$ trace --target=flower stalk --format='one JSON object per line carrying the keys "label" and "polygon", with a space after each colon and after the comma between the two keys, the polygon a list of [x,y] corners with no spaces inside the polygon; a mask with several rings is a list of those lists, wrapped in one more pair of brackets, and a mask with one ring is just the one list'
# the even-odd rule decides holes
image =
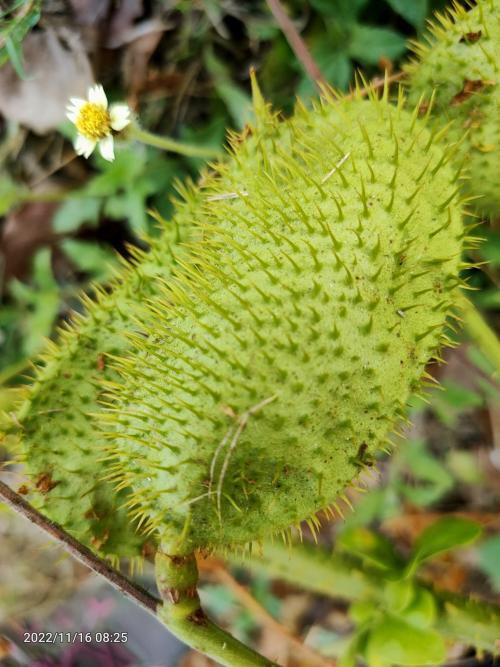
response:
{"label": "flower stalk", "polygon": [[130,126],[126,137],[134,139],[144,144],[152,146],[166,151],[175,153],[189,157],[195,157],[208,159],[220,156],[221,152],[219,148],[208,147],[182,143],[168,137],[163,137],[142,129],[135,123]]}
{"label": "flower stalk", "polygon": [[89,158],[93,151],[97,148],[104,159],[110,162],[114,160],[114,140],[118,137],[135,140],[148,145],[167,151],[187,156],[207,159],[216,157],[220,155],[220,150],[209,147],[185,144],[167,137],[162,137],[144,130],[136,122],[132,122],[132,113],[128,105],[122,103],[108,104],[108,100],[102,85],[97,84],[89,88],[87,99],[71,98],[67,110],[67,116],[77,129],[74,147],[77,154]]}

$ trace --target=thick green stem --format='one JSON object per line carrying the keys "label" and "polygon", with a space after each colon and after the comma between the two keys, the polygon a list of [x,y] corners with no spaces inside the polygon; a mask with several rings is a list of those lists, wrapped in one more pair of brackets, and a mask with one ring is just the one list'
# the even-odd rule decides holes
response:
{"label": "thick green stem", "polygon": [[220,157],[221,153],[220,149],[211,147],[200,146],[182,143],[167,137],[162,137],[144,130],[134,124],[127,132],[127,136],[145,144],[156,147],[161,149],[190,157],[196,157],[208,159],[213,158]]}
{"label": "thick green stem", "polygon": [[277,542],[266,542],[263,549],[263,553],[248,561],[241,562],[234,557],[234,561],[249,567],[253,570],[261,570],[267,574],[322,595],[344,598],[353,601],[363,599],[376,593],[380,586],[380,581],[375,577],[371,577],[357,567],[359,562],[346,556],[328,552],[316,546],[304,544],[296,545],[291,548]]}
{"label": "thick green stem", "polygon": [[465,328],[470,337],[489,360],[494,365],[496,373],[500,376],[500,342],[494,331],[489,326],[475,306],[463,295],[460,306]]}
{"label": "thick green stem", "polygon": [[463,596],[448,592],[432,590],[440,608],[440,613],[436,623],[436,629],[444,636],[451,640],[469,644],[477,648],[497,654],[500,648],[500,607],[474,599],[467,599]]}
{"label": "thick green stem", "polygon": [[[382,606],[384,588],[380,573],[364,566],[360,561],[345,554],[330,553],[316,546],[305,545],[296,545],[291,548],[277,543],[265,543],[262,556],[256,556],[247,561],[234,560],[239,564],[281,579],[305,589],[331,597],[354,601],[362,599],[372,599]],[[466,641],[477,648],[493,652],[498,651],[498,642],[500,638],[500,606],[469,599],[464,596],[434,589],[422,581],[417,581],[419,585],[431,592],[436,602],[439,612],[435,627],[437,631],[450,640],[462,643]]]}
{"label": "thick green stem", "polygon": [[202,609],[197,591],[198,571],[194,555],[182,556],[169,556],[159,549],[156,556],[155,564],[157,584],[163,604],[157,611],[158,618],[174,634],[185,643],[227,667],[278,667],[275,663],[265,658],[240,642],[209,620]]}

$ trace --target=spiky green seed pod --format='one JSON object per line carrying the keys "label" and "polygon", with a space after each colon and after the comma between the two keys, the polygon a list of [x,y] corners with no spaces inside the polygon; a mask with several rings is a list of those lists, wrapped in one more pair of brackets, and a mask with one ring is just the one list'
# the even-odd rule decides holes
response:
{"label": "spiky green seed pod", "polygon": [[232,160],[202,186],[203,201],[192,222],[203,241],[191,247],[191,255],[178,267],[160,299],[145,305],[140,317],[143,329],[133,337],[136,351],[116,364],[123,380],[110,390],[114,403],[105,421],[113,457],[112,475],[121,487],[133,489],[129,505],[149,530],[157,532],[168,554],[244,544],[298,524],[334,502],[385,440],[404,409],[410,392],[418,388],[424,367],[442,340],[444,324],[456,295],[463,232],[457,194],[457,176],[445,151],[400,97],[397,108],[382,100],[325,100],[312,111],[300,109],[292,120],[280,124],[268,114],[254,134],[235,150]]}
{"label": "spiky green seed pod", "polygon": [[131,317],[135,304],[153,295],[161,280],[167,279],[182,241],[188,236],[190,206],[184,206],[183,213],[177,216],[175,225],[166,225],[160,238],[151,242],[151,251],[147,254],[137,253],[135,268],[124,268],[114,282],[112,293],[97,288],[97,300],[83,299],[87,312],[85,316],[75,315],[71,326],[61,331],[59,343],[50,345],[38,364],[34,383],[27,388],[24,403],[16,417],[16,424],[21,424],[26,470],[31,479],[28,489],[30,501],[47,516],[60,524],[85,544],[117,564],[120,558],[140,559],[146,539],[137,534],[122,506],[126,499],[125,491],[116,492],[106,480],[103,461],[105,443],[95,425],[93,415],[101,409],[100,400],[103,394],[103,383],[117,380],[117,375],[110,366],[107,354],[125,354],[129,344],[125,334],[133,328]]}
{"label": "spiky green seed pod", "polygon": [[22,407],[16,415],[13,428],[22,427],[23,458],[31,481],[27,488],[29,500],[48,517],[60,524],[85,544],[117,565],[120,559],[130,559],[132,566],[141,559],[147,545],[145,537],[137,533],[123,506],[127,498],[125,488],[116,492],[110,482],[106,481],[105,454],[106,441],[96,426],[95,415],[101,411],[105,385],[116,381],[118,377],[109,362],[109,355],[125,355],[131,346],[126,334],[137,329],[132,316],[141,302],[157,294],[161,281],[167,280],[175,263],[188,252],[182,245],[191,237],[192,222],[202,204],[203,196],[199,189],[187,185],[178,187],[183,199],[173,223],[162,223],[162,236],[150,240],[150,250],[147,254],[136,251],[135,267],[125,266],[111,285],[112,291],[96,287],[97,297],[94,302],[84,297],[85,316],[75,315],[73,323],[60,333],[58,345],[51,344],[38,363],[33,384],[27,388]]}
{"label": "spiky green seed pod", "polygon": [[481,212],[497,218],[500,214],[500,126],[499,122],[500,100],[500,0],[479,0],[475,6],[469,10],[457,4],[445,15],[437,15],[438,22],[431,26],[427,44],[414,44],[414,50],[418,59],[406,68],[409,75],[410,99],[414,104],[421,103],[423,110],[432,102],[432,113],[437,123],[443,125],[453,121],[448,137],[449,141],[461,142],[457,157],[467,163],[469,179],[465,187],[471,195],[478,198],[474,205]]}

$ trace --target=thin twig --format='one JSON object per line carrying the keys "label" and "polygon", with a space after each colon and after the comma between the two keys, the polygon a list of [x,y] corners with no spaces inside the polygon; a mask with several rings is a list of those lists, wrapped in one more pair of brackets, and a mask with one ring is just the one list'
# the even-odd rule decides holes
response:
{"label": "thin twig", "polygon": [[102,576],[114,587],[151,614],[156,615],[156,608],[163,603],[139,585],[131,581],[111,567],[107,562],[96,556],[93,552],[70,535],[60,526],[44,516],[34,508],[21,496],[0,480],[0,498],[8,505],[57,541],[61,547],[94,572]]}
{"label": "thin twig", "polygon": [[327,82],[310,52],[307,46],[295,27],[292,21],[285,11],[280,0],[267,0],[268,6],[297,58],[304,68],[309,77],[315,82],[318,87],[327,85]]}
{"label": "thin twig", "polygon": [[[326,87],[328,87],[328,83],[302,37],[298,32],[293,22],[287,14],[280,0],[266,0],[267,4],[275,19],[286,38],[295,55],[312,81],[316,84],[320,91]],[[370,89],[378,89],[384,86],[386,82],[389,84],[400,80],[404,78],[406,73],[401,71],[386,77],[378,77],[372,80],[368,86],[350,94],[346,97],[353,97],[360,94],[363,96],[367,94]]]}

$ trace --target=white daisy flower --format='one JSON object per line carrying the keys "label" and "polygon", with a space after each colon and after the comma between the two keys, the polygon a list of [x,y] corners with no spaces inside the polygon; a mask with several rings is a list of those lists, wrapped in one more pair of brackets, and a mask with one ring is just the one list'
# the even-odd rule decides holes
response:
{"label": "white daisy flower", "polygon": [[100,153],[104,159],[110,161],[114,161],[114,141],[112,131],[119,132],[125,128],[131,121],[129,107],[125,104],[113,104],[108,107],[108,101],[102,85],[96,84],[88,89],[88,99],[70,98],[70,103],[67,108],[67,118],[76,125],[78,132],[74,145],[76,153],[88,158],[98,145]]}

